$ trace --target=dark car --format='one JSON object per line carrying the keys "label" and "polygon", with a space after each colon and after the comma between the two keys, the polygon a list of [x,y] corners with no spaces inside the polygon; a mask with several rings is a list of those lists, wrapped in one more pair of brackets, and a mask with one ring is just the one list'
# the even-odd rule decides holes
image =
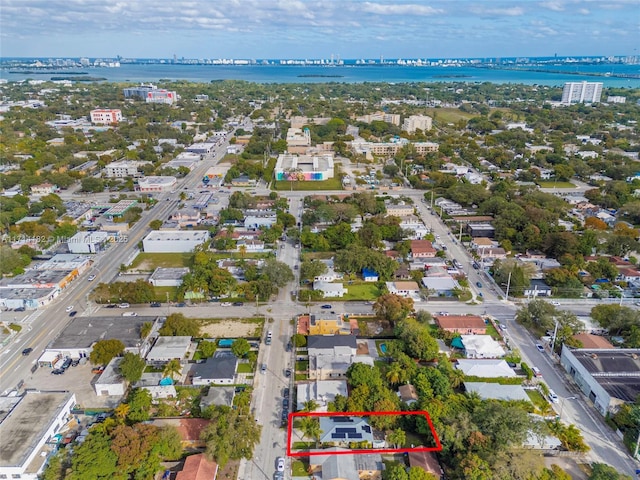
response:
{"label": "dark car", "polygon": [[65,373],[65,370],[61,369],[55,369],[51,371],[51,374],[56,375],[61,375]]}
{"label": "dark car", "polygon": [[288,410],[289,402],[288,398],[285,398],[283,401],[283,409]]}
{"label": "dark car", "polygon": [[178,302],[176,306],[179,307],[186,307],[186,303],[182,302],[179,303]]}
{"label": "dark car", "polygon": [[78,366],[80,362],[80,359],[73,359],[71,363],[71,366],[74,367]]}
{"label": "dark car", "polygon": [[283,395],[284,397],[288,397],[290,393],[290,391],[288,387],[285,387],[283,391]]}
{"label": "dark car", "polygon": [[61,367],[64,370],[68,369],[71,365],[72,363],[72,359],[70,358],[66,358]]}
{"label": "dark car", "polygon": [[234,302],[233,301],[232,306],[242,306],[245,304],[242,302]]}
{"label": "dark car", "polygon": [[292,373],[291,369],[286,369],[285,372],[284,371],[286,377],[290,377]]}
{"label": "dark car", "polygon": [[156,307],[161,307],[161,303],[159,302],[151,302],[150,305],[150,307],[153,307],[158,308]]}
{"label": "dark car", "polygon": [[17,312],[24,312],[26,310],[25,307],[19,307],[14,310]]}
{"label": "dark car", "polygon": [[321,308],[324,309],[331,309],[332,307],[332,305],[328,304],[324,304],[326,305],[322,305]]}
{"label": "dark car", "polygon": [[71,311],[69,314],[70,317],[73,317],[77,315],[77,311]]}
{"label": "dark car", "polygon": [[116,308],[116,305],[112,304],[109,304],[105,306],[105,308],[110,309]]}
{"label": "dark car", "polygon": [[22,355],[24,356],[28,356],[33,350],[33,349],[29,347],[30,348],[26,348],[22,351]]}
{"label": "dark car", "polygon": [[479,288],[482,288],[482,286],[481,282],[476,282],[476,286]]}

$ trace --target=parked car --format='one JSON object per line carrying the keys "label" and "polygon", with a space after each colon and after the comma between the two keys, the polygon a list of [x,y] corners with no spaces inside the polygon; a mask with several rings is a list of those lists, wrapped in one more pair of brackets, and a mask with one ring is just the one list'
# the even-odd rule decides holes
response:
{"label": "parked car", "polygon": [[96,279],[96,275],[91,275],[88,277],[88,281],[90,282]]}
{"label": "parked car", "polygon": [[482,286],[481,282],[477,281],[479,282],[476,282],[476,286],[479,288],[482,288]]}
{"label": "parked car", "polygon": [[71,363],[71,366],[74,367],[78,366],[80,362],[80,359],[73,359]]}
{"label": "parked car", "polygon": [[544,352],[544,347],[540,344],[538,344],[540,343],[536,344],[536,347],[540,352]]}
{"label": "parked car", "polygon": [[77,315],[77,311],[73,310],[75,311],[71,311],[69,314],[69,317],[73,317]]}
{"label": "parked car", "polygon": [[279,472],[284,472],[285,466],[285,461],[283,457],[277,457],[276,462],[276,470]]}
{"label": "parked car", "polygon": [[322,309],[331,309],[332,307],[332,305],[328,304],[324,304],[326,305],[322,305],[321,308]]}
{"label": "parked car", "polygon": [[283,395],[284,397],[288,397],[290,393],[289,387],[285,387],[283,390]]}
{"label": "parked car", "polygon": [[23,348],[22,355],[24,356],[28,356],[33,350],[33,349],[29,347],[24,349]]}
{"label": "parked car", "polygon": [[260,372],[263,374],[265,374],[267,369],[267,365],[263,363],[262,365],[261,363]]}
{"label": "parked car", "polygon": [[555,403],[559,403],[559,399],[555,392],[553,390],[549,389],[548,397],[551,402]]}
{"label": "parked car", "polygon": [[533,372],[535,377],[542,377],[542,374],[540,370],[536,367],[531,367],[531,369]]}
{"label": "parked car", "polygon": [[135,312],[125,312],[121,315],[124,317],[135,317],[139,315]]}
{"label": "parked car", "polygon": [[500,324],[499,327],[501,330],[505,331],[507,330],[507,326],[504,324]]}
{"label": "parked car", "polygon": [[61,369],[53,369],[51,372],[51,374],[56,375],[61,375],[65,373],[65,370]]}
{"label": "parked car", "polygon": [[151,301],[150,306],[156,308],[161,307],[161,303],[159,302],[152,302]]}
{"label": "parked car", "polygon": [[71,358],[67,357],[64,361],[61,367],[64,370],[68,369],[71,366],[72,360]]}
{"label": "parked car", "polygon": [[177,302],[176,306],[181,308],[186,307],[186,303],[182,302],[178,303]]}
{"label": "parked car", "polygon": [[99,367],[94,367],[91,371],[92,374],[100,374],[104,371],[104,367],[102,366],[97,366]]}
{"label": "parked car", "polygon": [[290,377],[292,372],[291,369],[287,368],[284,373],[286,377]]}
{"label": "parked car", "polygon": [[559,306],[561,305],[560,302],[556,301],[552,301],[551,304],[554,306]]}
{"label": "parked car", "polygon": [[232,306],[232,303],[230,302],[222,302],[220,305],[223,307],[228,307]]}
{"label": "parked car", "polygon": [[68,313],[74,310],[72,309],[74,308],[73,305],[69,305],[71,306],[66,307],[65,311]]}
{"label": "parked car", "polygon": [[129,303],[122,303],[118,305],[119,308],[124,309],[131,307]]}
{"label": "parked car", "polygon": [[242,302],[234,302],[233,301],[232,306],[242,306],[245,304]]}

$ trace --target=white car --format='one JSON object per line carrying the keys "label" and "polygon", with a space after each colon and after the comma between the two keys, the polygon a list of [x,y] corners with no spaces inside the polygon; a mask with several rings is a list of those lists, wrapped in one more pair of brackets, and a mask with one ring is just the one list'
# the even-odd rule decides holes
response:
{"label": "white car", "polygon": [[559,399],[555,392],[553,390],[549,389],[548,397],[551,402],[555,403],[559,403]]}
{"label": "white car", "polygon": [[228,307],[232,306],[232,303],[230,302],[222,302],[220,305],[223,307]]}
{"label": "white car", "polygon": [[552,301],[551,304],[554,306],[559,306],[561,305],[560,302],[556,301]]}
{"label": "white car", "polygon": [[117,306],[122,309],[129,308],[130,306],[130,304],[128,303],[122,303]]}
{"label": "white car", "polygon": [[71,305],[69,306],[64,310],[68,313],[72,311],[74,307],[72,306],[74,305]]}
{"label": "white car", "polygon": [[139,315],[135,312],[125,312],[121,315],[124,317],[135,317]]}
{"label": "white car", "polygon": [[88,277],[88,281],[90,282],[96,279],[96,275],[91,275]]}
{"label": "white car", "polygon": [[284,472],[285,468],[285,461],[283,457],[277,457],[276,462],[276,468],[277,472]]}

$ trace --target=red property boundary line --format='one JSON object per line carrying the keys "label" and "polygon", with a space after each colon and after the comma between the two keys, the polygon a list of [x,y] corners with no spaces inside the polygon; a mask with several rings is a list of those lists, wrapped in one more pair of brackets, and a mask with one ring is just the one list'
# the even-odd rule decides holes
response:
{"label": "red property boundary line", "polygon": [[[390,412],[300,412],[290,413],[288,417],[287,436],[287,456],[292,457],[302,457],[328,455],[348,455],[377,453],[384,454],[391,453],[420,452],[431,452],[442,451],[442,446],[431,419],[427,411],[392,411]],[[398,416],[401,415],[411,415],[422,416],[426,419],[434,438],[436,445],[435,447],[420,447],[389,449],[352,449],[344,451],[328,451],[324,450],[308,451],[292,451],[292,436],[293,422],[296,417],[335,417],[339,416],[360,417],[383,416]]]}

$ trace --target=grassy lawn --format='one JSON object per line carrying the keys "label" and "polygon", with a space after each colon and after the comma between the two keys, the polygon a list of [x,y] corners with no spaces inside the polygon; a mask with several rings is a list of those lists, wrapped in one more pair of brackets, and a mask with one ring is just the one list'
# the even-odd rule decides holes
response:
{"label": "grassy lawn", "polygon": [[177,287],[154,287],[154,292],[156,301],[161,302],[167,302],[167,293],[169,301],[177,301],[177,297],[178,289]]}
{"label": "grassy lawn", "polygon": [[425,437],[412,432],[405,431],[406,439],[404,446],[410,448],[413,446],[418,446],[420,445],[429,446],[427,442]]}
{"label": "grassy lawn", "polygon": [[245,373],[249,374],[253,372],[253,366],[249,363],[238,363],[237,373]]}
{"label": "grassy lawn", "polygon": [[541,395],[541,393],[536,390],[524,390],[538,410],[546,411],[548,403],[546,399]]}
{"label": "grassy lawn", "polygon": [[308,370],[309,366],[309,361],[307,360],[303,360],[305,361],[297,361],[296,364],[296,371],[302,372],[306,372]]}
{"label": "grassy lawn", "polygon": [[356,283],[349,285],[344,283],[347,293],[340,300],[345,301],[362,300],[360,301],[376,300],[381,294],[375,283],[364,282],[362,283]]}
{"label": "grassy lawn", "polygon": [[274,255],[270,253],[252,252],[246,252],[243,256],[238,252],[217,252],[215,253],[210,253],[211,257],[217,260],[226,259],[246,259],[250,258],[254,259],[261,258],[268,258]]}
{"label": "grassy lawn", "polygon": [[[293,442],[292,449],[295,450],[307,450],[313,448],[315,448],[315,442],[305,442],[299,441],[297,442]],[[306,476],[306,472],[305,470],[305,474]]]}
{"label": "grassy lawn", "polygon": [[375,342],[377,350],[379,356],[386,356],[387,354],[388,353],[384,353],[381,349],[381,345],[386,343],[388,341],[384,340],[375,340]]}
{"label": "grassy lawn", "polygon": [[302,254],[302,260],[305,261],[309,261],[315,259],[330,259],[336,254],[333,252],[306,252]]}
{"label": "grassy lawn", "polygon": [[491,336],[494,340],[498,341],[501,340],[501,336],[497,331],[492,324],[488,324],[487,326],[486,324],[486,334]]}
{"label": "grassy lawn", "polygon": [[303,381],[308,380],[308,374],[296,373],[294,377],[294,380],[297,381]]}
{"label": "grassy lawn", "polygon": [[428,109],[426,114],[430,116],[437,122],[454,123],[460,120],[468,120],[474,116],[474,114],[463,112],[456,108],[435,108],[431,109]]}
{"label": "grassy lawn", "polygon": [[304,477],[308,478],[307,470],[309,465],[307,459],[306,461],[302,460],[296,460],[292,462],[292,476],[297,477]]}
{"label": "grassy lawn", "polygon": [[273,182],[273,186],[274,190],[283,191],[290,191],[291,189],[295,191],[311,191],[334,190],[343,190],[340,178],[334,178],[323,181],[296,181],[291,185],[292,182],[283,180]]}
{"label": "grassy lawn", "polygon": [[570,182],[558,181],[559,182],[551,181],[539,181],[538,184],[541,188],[553,188],[566,189],[575,188],[576,186]]}
{"label": "grassy lawn", "polygon": [[193,255],[192,253],[140,253],[133,261],[130,267],[132,269],[140,268],[140,269],[152,271],[157,267],[172,268],[176,268],[185,267],[189,265],[192,259]]}

